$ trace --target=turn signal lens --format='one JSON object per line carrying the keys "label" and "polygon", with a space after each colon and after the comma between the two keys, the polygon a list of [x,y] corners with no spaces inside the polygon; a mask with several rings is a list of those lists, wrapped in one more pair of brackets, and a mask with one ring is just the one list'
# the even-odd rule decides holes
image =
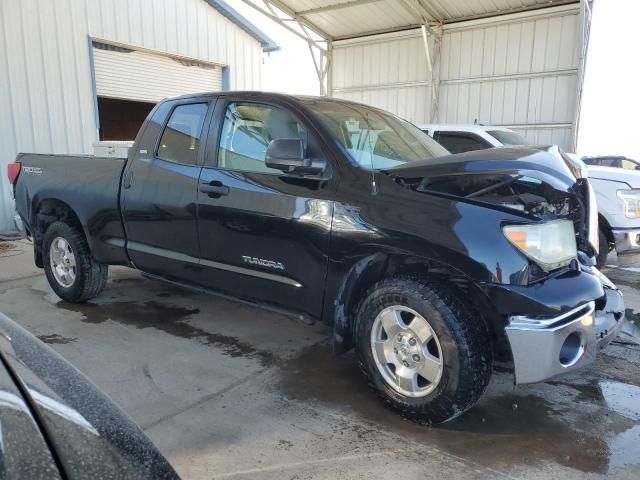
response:
{"label": "turn signal lens", "polygon": [[503,227],[504,234],[508,240],[528,257],[538,264],[546,272],[568,264],[577,254],[577,248],[574,227],[572,222],[568,220],[555,220],[544,224],[521,225],[511,225]]}

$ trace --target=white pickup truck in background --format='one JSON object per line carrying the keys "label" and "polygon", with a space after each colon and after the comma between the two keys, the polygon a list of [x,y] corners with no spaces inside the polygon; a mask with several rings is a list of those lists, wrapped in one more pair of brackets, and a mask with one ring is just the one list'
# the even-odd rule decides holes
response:
{"label": "white pickup truck in background", "polygon": [[[608,254],[615,249],[619,263],[626,264],[640,262],[640,228],[640,171],[634,169],[607,167],[595,165],[586,158],[587,162],[592,164],[588,166],[590,180],[596,193],[599,213],[600,237],[600,253],[597,258],[597,265],[600,269],[606,262]],[[504,127],[485,125],[451,124],[426,124],[418,127],[432,137],[453,153],[459,153],[487,148],[530,145],[531,143],[518,133]]]}

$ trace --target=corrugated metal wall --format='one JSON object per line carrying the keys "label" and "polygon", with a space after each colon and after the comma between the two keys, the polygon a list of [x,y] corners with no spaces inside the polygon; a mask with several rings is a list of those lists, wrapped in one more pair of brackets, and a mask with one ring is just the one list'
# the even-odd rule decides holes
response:
{"label": "corrugated metal wall", "polygon": [[92,153],[92,143],[97,140],[89,49],[89,37],[202,60],[229,66],[231,88],[260,89],[262,49],[257,41],[201,0],[19,0],[0,0],[0,231],[12,226],[13,211],[6,174],[6,166],[19,151],[51,153]]}
{"label": "corrugated metal wall", "polygon": [[579,8],[570,6],[444,26],[439,62],[438,109],[436,118],[431,118],[431,88],[422,35],[419,30],[334,43],[333,60],[332,95],[374,105],[391,111],[416,123],[473,123],[476,119],[480,123],[509,126],[525,134],[532,143],[552,143],[570,149],[576,109],[579,57]]}

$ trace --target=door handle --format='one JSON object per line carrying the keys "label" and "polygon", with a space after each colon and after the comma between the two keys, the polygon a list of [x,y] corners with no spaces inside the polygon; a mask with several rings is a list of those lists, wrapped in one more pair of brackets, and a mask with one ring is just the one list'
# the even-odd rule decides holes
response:
{"label": "door handle", "polygon": [[125,176],[123,183],[123,186],[126,190],[127,189],[131,188],[133,179],[133,171],[129,171]]}
{"label": "door handle", "polygon": [[225,196],[229,194],[229,187],[224,185],[218,181],[213,181],[207,184],[200,185],[199,192],[205,193],[212,198],[218,198],[222,196]]}

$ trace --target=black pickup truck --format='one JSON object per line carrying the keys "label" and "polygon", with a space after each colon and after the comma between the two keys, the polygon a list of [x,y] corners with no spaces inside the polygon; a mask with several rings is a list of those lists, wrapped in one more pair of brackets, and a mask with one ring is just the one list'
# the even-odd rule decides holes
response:
{"label": "black pickup truck", "polygon": [[491,378],[493,358],[506,351],[514,364],[516,383],[535,382],[585,366],[617,333],[625,313],[619,290],[593,267],[597,248],[597,210],[592,190],[580,167],[557,149],[499,149],[452,155],[411,124],[375,108],[339,100],[250,92],[226,92],[172,98],[158,103],[143,125],[127,158],[21,154],[9,168],[18,211],[34,241],[35,263],[44,268],[52,289],[66,301],[81,302],[97,296],[106,285],[108,265],[127,265],[160,279],[257,304],[310,322],[317,319],[332,325],[337,353],[355,347],[370,384],[386,401],[416,420],[437,423],[456,417],[478,401]]}

